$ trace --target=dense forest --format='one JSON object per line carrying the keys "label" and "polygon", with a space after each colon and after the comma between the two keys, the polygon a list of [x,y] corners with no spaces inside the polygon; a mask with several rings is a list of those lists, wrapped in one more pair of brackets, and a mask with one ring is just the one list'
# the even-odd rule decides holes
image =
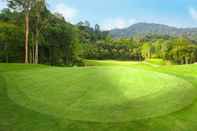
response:
{"label": "dense forest", "polygon": [[74,25],[65,20],[62,14],[50,12],[46,5],[47,5],[45,0],[7,0],[8,6],[10,8],[3,9],[0,13],[0,62],[19,63],[25,63],[57,65],[65,65],[69,66],[78,65],[83,65],[83,59],[96,59],[103,60],[107,59],[122,60],[130,60],[141,61],[152,58],[159,58],[171,61],[178,64],[189,64],[197,61],[197,42],[191,39],[185,35],[179,36],[162,35],[158,34],[136,35],[129,38],[112,38],[108,31],[102,31],[97,23],[93,28],[88,21],[77,23],[79,24]]}

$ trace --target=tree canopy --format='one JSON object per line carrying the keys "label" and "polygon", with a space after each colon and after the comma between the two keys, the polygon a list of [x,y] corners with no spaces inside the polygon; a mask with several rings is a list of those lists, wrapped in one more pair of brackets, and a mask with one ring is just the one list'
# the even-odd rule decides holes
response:
{"label": "tree canopy", "polygon": [[23,62],[25,57],[26,62],[37,64],[40,63],[44,64],[59,65],[65,65],[72,66],[77,64],[79,65],[83,65],[83,59],[100,59],[131,60],[140,61],[153,58],[158,58],[171,61],[180,64],[189,64],[197,61],[197,42],[192,40],[186,36],[181,36],[177,37],[171,36],[154,34],[142,35],[138,35],[128,38],[111,38],[109,31],[102,31],[99,25],[97,24],[93,27],[89,26],[91,25],[88,21],[80,22],[75,25],[67,22],[61,14],[57,13],[52,13],[47,9],[46,0],[7,0],[10,8],[2,10],[0,14],[0,62]]}

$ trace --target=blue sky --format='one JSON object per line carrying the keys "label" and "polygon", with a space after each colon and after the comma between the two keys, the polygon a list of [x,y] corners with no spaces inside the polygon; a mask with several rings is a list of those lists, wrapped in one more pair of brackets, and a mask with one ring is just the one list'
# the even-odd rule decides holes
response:
{"label": "blue sky", "polygon": [[[157,23],[164,24],[172,26],[181,27],[197,27],[197,0],[48,0],[48,5],[52,12],[58,12],[62,14],[66,19],[72,23],[78,23],[76,22],[87,20],[93,25],[97,23],[101,25],[101,28],[105,30],[115,28],[123,28],[135,23],[140,22]],[[3,5],[0,1],[0,10]]]}

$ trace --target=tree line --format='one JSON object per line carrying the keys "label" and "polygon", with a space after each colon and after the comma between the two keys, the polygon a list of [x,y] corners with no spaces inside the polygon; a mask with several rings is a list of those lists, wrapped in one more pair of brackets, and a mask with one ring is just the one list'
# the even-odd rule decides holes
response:
{"label": "tree line", "polygon": [[47,8],[47,4],[45,0],[7,0],[8,6],[10,8],[3,9],[0,13],[0,62],[9,62],[30,63],[37,64],[39,63],[55,65],[73,65],[75,61],[77,61],[78,57],[79,31],[77,27],[67,22],[62,15],[57,13],[53,14]]}
{"label": "tree line", "polygon": [[[165,35],[150,34],[144,35],[136,35],[132,37],[128,38],[124,38],[114,39],[109,35],[108,36],[108,32],[103,32],[99,30],[98,31],[99,27],[97,24],[95,28],[90,27],[85,24],[85,25],[81,27],[82,31],[87,33],[82,33],[85,34],[90,37],[84,37],[83,40],[82,48],[83,52],[81,57],[83,58],[90,59],[96,59],[103,60],[107,59],[122,60],[127,60],[142,61],[148,59],[155,58],[159,58],[165,60],[171,61],[177,64],[191,64],[197,62],[197,42],[190,39],[186,36],[182,35],[184,36],[177,37]],[[96,32],[100,35],[96,35],[96,39],[93,39]]]}
{"label": "tree line", "polygon": [[3,9],[0,13],[0,62],[11,62],[40,64],[61,65],[66,65],[70,66],[77,65],[83,65],[83,59],[97,59],[102,60],[106,59],[123,60],[129,60],[142,61],[146,59],[159,58],[172,61],[178,64],[189,64],[197,61],[197,42],[191,40],[185,36],[180,37],[162,36],[154,34],[139,36],[135,36],[128,38],[113,39],[107,31],[101,31],[100,27],[97,23],[93,28],[88,21],[78,23],[75,25],[68,23],[61,14],[50,12],[47,7],[47,2],[44,0],[7,0],[8,6],[10,8]]}

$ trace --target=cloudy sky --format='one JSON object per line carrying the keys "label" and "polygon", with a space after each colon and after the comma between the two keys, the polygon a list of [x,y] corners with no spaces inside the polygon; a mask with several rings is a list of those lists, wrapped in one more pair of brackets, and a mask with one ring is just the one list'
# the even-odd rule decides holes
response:
{"label": "cloudy sky", "polygon": [[[181,27],[197,27],[197,0],[48,0],[48,6],[52,12],[58,12],[62,14],[66,19],[68,21],[72,23],[78,23],[76,22],[87,20],[93,25],[97,23],[100,24],[102,29],[106,30],[114,28],[123,28],[135,23],[140,22],[158,23],[172,26]],[[0,9],[5,8],[5,3],[1,0],[0,1]]]}

